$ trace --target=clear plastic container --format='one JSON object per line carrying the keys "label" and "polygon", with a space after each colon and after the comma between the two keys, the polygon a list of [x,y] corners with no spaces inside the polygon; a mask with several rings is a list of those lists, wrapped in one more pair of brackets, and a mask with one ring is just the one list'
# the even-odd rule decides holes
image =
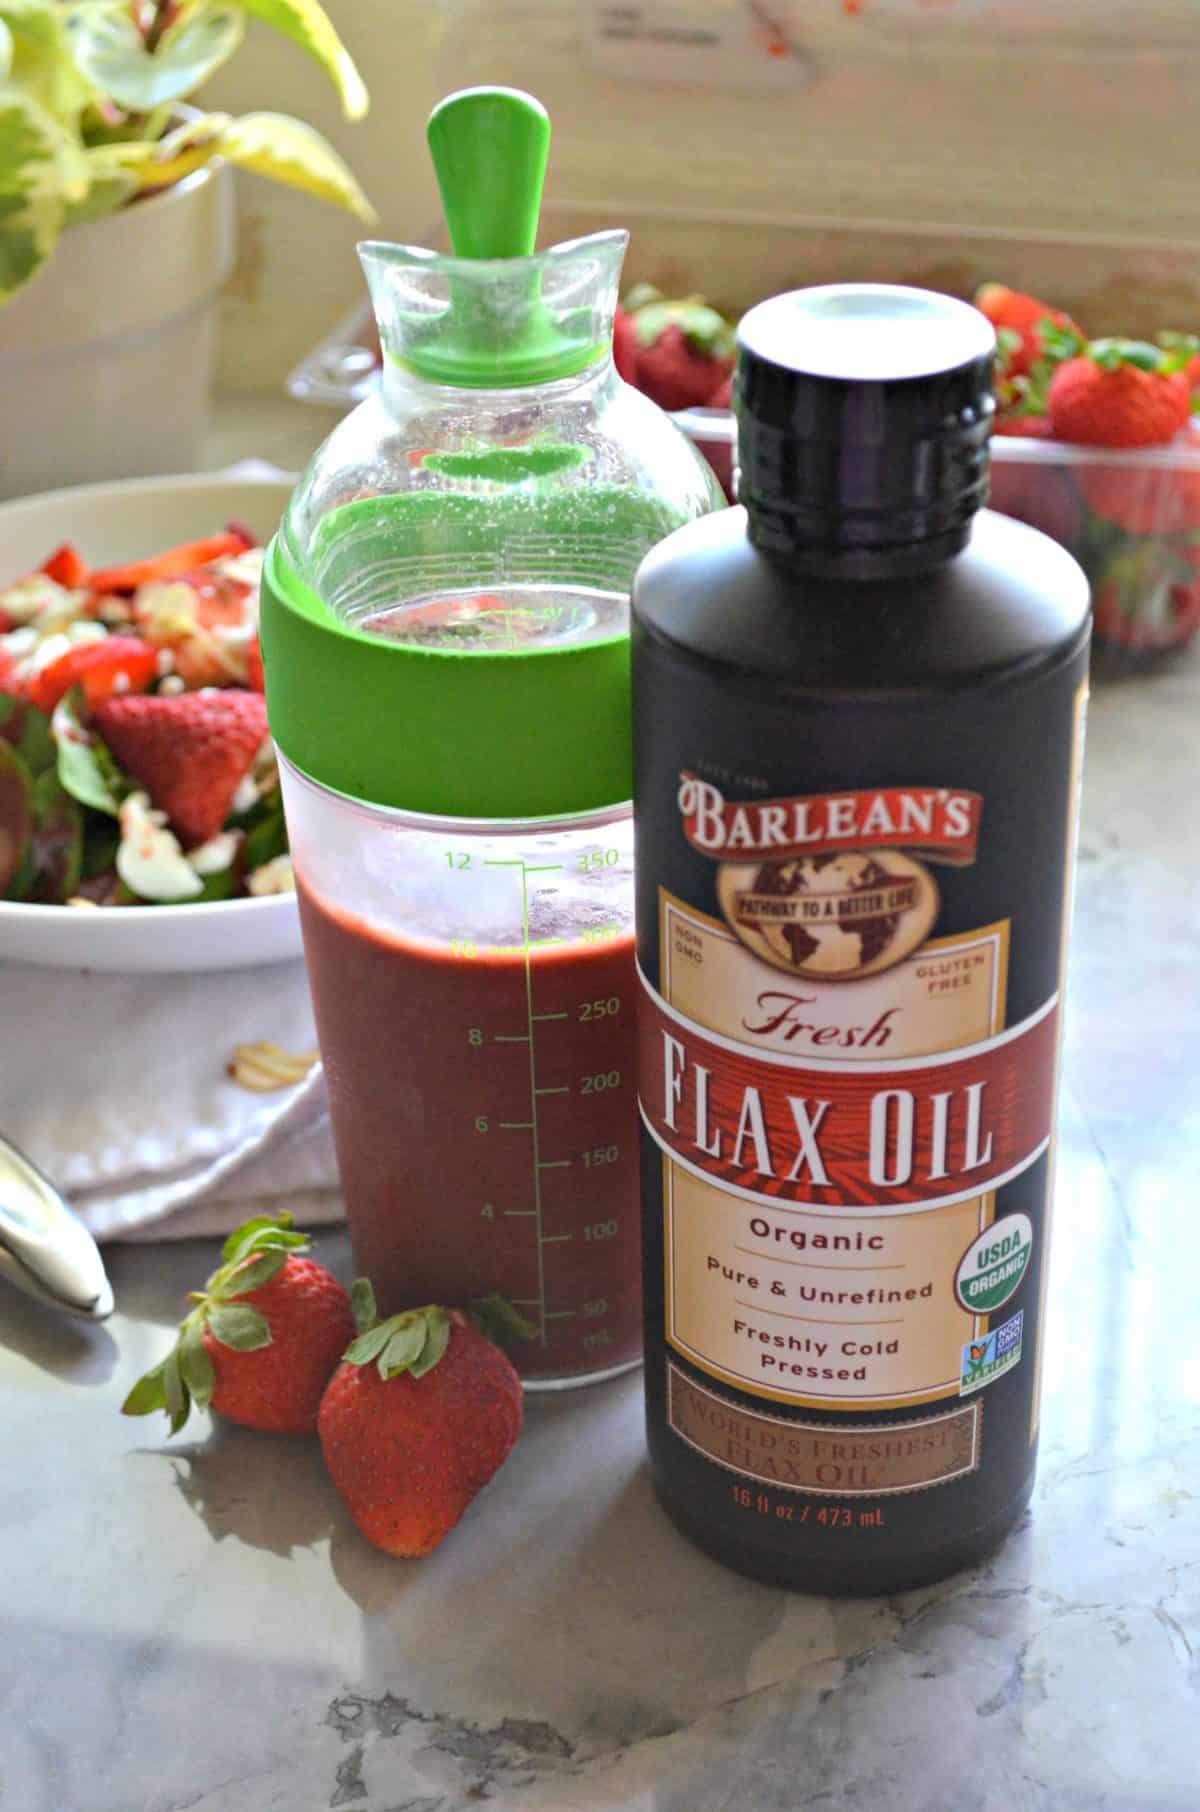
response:
{"label": "clear plastic container", "polygon": [[[638,1361],[641,1338],[634,1003],[628,593],[641,557],[666,534],[721,502],[709,469],[665,415],[617,376],[610,350],[625,233],[612,231],[536,253],[494,257],[496,215],[485,203],[508,154],[533,150],[540,111],[526,97],[475,93],[450,101],[455,142],[438,170],[474,171],[471,209],[457,191],[446,204],[470,257],[374,243],[360,248],[384,348],[382,383],[333,432],[300,480],[266,561],[261,602],[264,663],[341,1178],[356,1257],[386,1313],[432,1301],[461,1306],[492,1299],[513,1337],[510,1354],[529,1384],[554,1387],[604,1376]],[[532,226],[519,205],[513,235],[532,246]],[[482,121],[485,156],[470,137]]]}
{"label": "clear plastic container", "polygon": [[460,820],[353,805],[304,778],[285,760],[282,775],[308,959],[342,1180],[358,1264],[371,1276],[384,1309],[416,1302],[477,1302],[498,1293],[529,1326],[513,1355],[528,1384],[551,1386],[603,1376],[636,1363],[641,1349],[631,816],[626,806],[532,824]]}

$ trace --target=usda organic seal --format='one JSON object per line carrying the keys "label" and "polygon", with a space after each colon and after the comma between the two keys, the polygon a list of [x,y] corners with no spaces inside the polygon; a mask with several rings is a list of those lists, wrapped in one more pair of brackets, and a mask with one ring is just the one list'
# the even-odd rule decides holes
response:
{"label": "usda organic seal", "polygon": [[1029,1217],[1022,1213],[1014,1213],[998,1220],[982,1232],[965,1252],[956,1272],[955,1293],[963,1307],[975,1314],[991,1313],[1010,1299],[1019,1287],[1028,1265],[1033,1243],[1033,1228]]}

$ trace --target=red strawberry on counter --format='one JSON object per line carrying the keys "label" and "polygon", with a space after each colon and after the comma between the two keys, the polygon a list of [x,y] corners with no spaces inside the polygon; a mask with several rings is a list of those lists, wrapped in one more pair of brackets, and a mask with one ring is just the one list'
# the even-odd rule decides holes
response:
{"label": "red strawberry on counter", "polygon": [[637,338],[637,385],[665,411],[707,406],[733,370],[736,346],[734,330],[718,312],[697,298],[680,301],[651,300],[632,314]]}
{"label": "red strawberry on counter", "polygon": [[523,1404],[520,1380],[508,1358],[460,1312],[429,1305],[377,1322],[370,1285],[360,1280],[352,1292],[360,1331],[331,1379],[319,1409],[318,1430],[327,1467],[357,1526],[371,1544],[395,1556],[418,1557],[435,1549],[512,1451],[522,1424]]}
{"label": "red strawberry on counter", "polygon": [[302,1435],[314,1433],[322,1395],[355,1328],[348,1294],[329,1272],[305,1256],[307,1237],[293,1230],[290,1214],[249,1220],[225,1241],[222,1266],[212,1274],[183,1323],[171,1353],[133,1386],[122,1408],[126,1415],[145,1415],[164,1408],[174,1433],[184,1425],[193,1402],[243,1426],[269,1432]]}
{"label": "red strawberry on counter", "polygon": [[237,789],[267,735],[267,714],[264,696],[254,691],[221,690],[177,694],[113,697],[97,705],[90,714],[92,723],[124,771],[147,791],[153,805],[167,814],[173,828],[186,848],[206,843],[222,829]]}
{"label": "red strawberry on counter", "polygon": [[1069,358],[1054,371],[1046,404],[1055,439],[1116,449],[1167,444],[1185,426],[1191,414],[1191,393],[1186,376],[1176,363],[1174,356],[1149,343],[1119,339],[1093,341],[1081,355]]}

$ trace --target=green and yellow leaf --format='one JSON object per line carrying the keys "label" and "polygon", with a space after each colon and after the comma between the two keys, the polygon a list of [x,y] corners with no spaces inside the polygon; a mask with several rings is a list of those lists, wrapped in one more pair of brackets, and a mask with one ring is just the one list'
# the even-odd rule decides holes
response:
{"label": "green and yellow leaf", "polygon": [[67,15],[70,39],[77,66],[92,85],[128,111],[142,113],[190,95],[221,67],[239,46],[244,33],[244,18],[240,8],[213,0],[195,0],[164,33],[153,53],[149,52],[124,0],[78,0]]}
{"label": "green and yellow leaf", "polygon": [[7,299],[33,277],[51,253],[62,228],[68,194],[78,189],[76,162],[78,153],[65,131],[37,101],[11,86],[0,90],[0,303]]}
{"label": "green and yellow leaf", "polygon": [[159,188],[175,183],[211,161],[219,154],[221,136],[232,116],[222,113],[211,113],[184,122],[156,142],[144,142],[109,149],[125,154],[126,167],[136,170],[141,188]]}
{"label": "green and yellow leaf", "polygon": [[66,208],[65,225],[80,224],[103,217],[114,212],[139,191],[142,185],[135,169],[110,155],[114,147],[105,146],[83,152],[88,178],[86,193]]}
{"label": "green and yellow leaf", "polygon": [[362,118],[368,112],[369,96],[360,74],[319,0],[235,0],[242,10],[273,28],[299,46],[325,70],[337,90],[345,116],[353,121]]}
{"label": "green and yellow leaf", "polygon": [[0,53],[0,79],[6,79],[35,100],[64,125],[74,127],[89,99],[88,87],[70,55],[65,26],[65,9],[53,0],[0,0],[0,36],[7,37],[10,47],[7,73]]}
{"label": "green and yellow leaf", "polygon": [[231,163],[298,188],[348,209],[364,222],[373,223],[378,216],[344,161],[328,142],[311,127],[291,117],[267,112],[249,114],[231,121],[221,132],[218,151]]}

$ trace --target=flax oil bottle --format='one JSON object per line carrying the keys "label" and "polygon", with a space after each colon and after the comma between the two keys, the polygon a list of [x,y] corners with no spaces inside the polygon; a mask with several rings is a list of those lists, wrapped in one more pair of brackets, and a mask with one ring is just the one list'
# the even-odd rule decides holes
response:
{"label": "flax oil bottle", "polygon": [[932,1580],[985,1555],[1017,1522],[1032,1492],[1038,1432],[1059,1034],[1084,716],[1089,625],[1087,582],[1069,554],[1035,531],[985,510],[994,346],[991,326],[967,304],[909,288],[844,284],[767,300],[742,321],[737,389],[741,506],[681,528],[647,556],[634,587],[633,630],[648,1438],[657,1492],[675,1523],[720,1560],[770,1581],[818,1592],[882,1593]]}

